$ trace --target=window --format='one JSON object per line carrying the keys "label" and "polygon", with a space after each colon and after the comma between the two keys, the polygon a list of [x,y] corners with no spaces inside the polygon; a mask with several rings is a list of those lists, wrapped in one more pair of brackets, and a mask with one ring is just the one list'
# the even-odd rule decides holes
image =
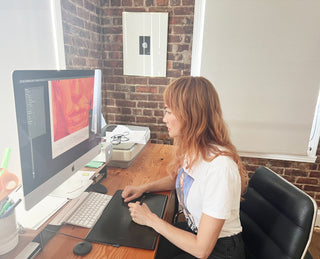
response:
{"label": "window", "polygon": [[315,25],[320,23],[320,2],[315,0],[297,1],[288,0],[280,1],[262,1],[248,0],[244,1],[228,0],[222,1],[212,0],[208,1],[198,0],[195,7],[195,19],[192,64],[192,75],[201,75],[207,77],[215,86],[219,94],[225,119],[229,126],[232,140],[242,156],[272,158],[289,160],[314,162],[319,138],[319,112],[315,114],[319,94],[320,70],[320,32]]}

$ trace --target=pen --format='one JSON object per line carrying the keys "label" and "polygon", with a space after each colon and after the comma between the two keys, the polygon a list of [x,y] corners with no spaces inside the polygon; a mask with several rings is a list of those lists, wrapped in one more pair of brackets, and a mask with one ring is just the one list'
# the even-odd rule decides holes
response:
{"label": "pen", "polygon": [[0,173],[0,177],[2,175],[4,171],[3,169],[6,169],[8,166],[9,161],[11,152],[11,148],[7,148],[5,151],[5,153],[1,163],[1,167],[2,169]]}
{"label": "pen", "polygon": [[16,193],[22,186],[21,184],[17,186],[15,190]]}
{"label": "pen", "polygon": [[3,217],[5,217],[11,214],[11,213],[21,201],[21,199],[18,199],[20,200],[16,200],[18,201],[16,202],[12,205],[3,213]]}
{"label": "pen", "polygon": [[7,202],[9,198],[8,196],[6,197],[2,200],[0,202],[0,211],[3,207]]}
{"label": "pen", "polygon": [[141,206],[146,198],[146,195],[143,195],[140,201],[140,204]]}
{"label": "pen", "polygon": [[11,202],[9,201],[8,200],[2,208],[0,212],[0,216],[5,212],[10,205]]}

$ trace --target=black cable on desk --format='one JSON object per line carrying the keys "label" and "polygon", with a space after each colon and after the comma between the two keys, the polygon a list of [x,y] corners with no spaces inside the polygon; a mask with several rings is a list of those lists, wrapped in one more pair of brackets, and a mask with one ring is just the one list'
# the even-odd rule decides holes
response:
{"label": "black cable on desk", "polygon": [[85,238],[82,238],[78,237],[63,233],[59,232],[59,230],[61,227],[62,226],[49,225],[48,226],[47,225],[43,231],[42,229],[42,232],[40,234],[44,231],[49,232],[51,234],[49,239],[48,240],[44,240],[46,241],[45,244],[56,234],[58,234],[73,238],[81,240],[85,240]]}
{"label": "black cable on desk", "polygon": [[31,241],[39,243],[42,249],[57,232],[58,234],[58,230],[62,227],[60,226],[53,225],[49,225],[47,226]]}

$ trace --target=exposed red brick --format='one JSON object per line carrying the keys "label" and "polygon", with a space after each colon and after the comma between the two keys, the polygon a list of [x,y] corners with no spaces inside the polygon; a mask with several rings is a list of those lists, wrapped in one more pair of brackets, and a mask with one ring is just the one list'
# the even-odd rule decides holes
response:
{"label": "exposed red brick", "polygon": [[156,123],[156,119],[153,117],[148,117],[144,116],[142,117],[136,117],[136,122],[145,124],[148,123]]}
{"label": "exposed red brick", "polygon": [[154,78],[149,78],[149,81],[148,81],[150,85],[167,85],[169,81],[167,78],[160,77],[156,77]]}
{"label": "exposed red brick", "polygon": [[315,186],[307,185],[305,186],[304,186],[303,190],[307,191],[311,191],[319,193],[320,191],[320,186]]}
{"label": "exposed red brick", "polygon": [[130,99],[133,99],[139,101],[147,101],[147,96],[148,95],[144,94],[131,93],[130,95]]}
{"label": "exposed red brick", "polygon": [[122,0],[122,6],[132,6],[132,0]]}
{"label": "exposed red brick", "polygon": [[168,6],[169,0],[157,0],[157,5],[160,6]]}
{"label": "exposed red brick", "polygon": [[134,5],[137,6],[143,6],[144,2],[144,0],[134,0]]}
{"label": "exposed red brick", "polygon": [[306,177],[308,175],[306,171],[298,170],[299,169],[286,168],[285,171],[285,175],[294,176],[302,176]]}
{"label": "exposed red brick", "polygon": [[311,171],[309,175],[310,177],[314,177],[318,179],[320,182],[320,171]]}
{"label": "exposed red brick", "polygon": [[137,92],[154,93],[157,93],[157,87],[145,86],[137,86],[136,89]]}
{"label": "exposed red brick", "polygon": [[117,6],[121,6],[121,0],[110,0],[110,4],[112,7]]}
{"label": "exposed red brick", "polygon": [[299,177],[296,182],[298,184],[303,184],[314,185],[318,185],[319,183],[318,179],[312,178],[303,177]]}
{"label": "exposed red brick", "polygon": [[180,6],[181,4],[181,0],[170,0],[170,6]]}
{"label": "exposed red brick", "polygon": [[136,102],[132,101],[124,100],[116,100],[116,105],[120,107],[136,107]]}
{"label": "exposed red brick", "polygon": [[137,107],[144,108],[156,108],[157,110],[158,106],[157,103],[151,102],[138,102],[137,105]]}
{"label": "exposed red brick", "polygon": [[177,15],[192,15],[193,17],[194,7],[189,7],[181,6],[183,7],[178,7],[174,9],[174,14]]}
{"label": "exposed red brick", "polygon": [[143,84],[147,84],[148,80],[146,77],[126,77],[125,79],[127,84],[137,84],[141,85]]}
{"label": "exposed red brick", "polygon": [[161,94],[153,94],[148,96],[148,101],[156,101],[159,103],[157,104],[162,104],[163,100],[163,95]]}
{"label": "exposed red brick", "polygon": [[182,4],[186,6],[189,5],[194,6],[195,2],[195,0],[182,0]]}

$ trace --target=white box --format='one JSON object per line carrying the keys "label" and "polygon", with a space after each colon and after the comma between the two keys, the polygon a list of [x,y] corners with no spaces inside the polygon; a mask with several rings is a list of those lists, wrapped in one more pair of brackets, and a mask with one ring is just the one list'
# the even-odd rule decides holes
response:
{"label": "white box", "polygon": [[[150,138],[150,131],[148,127],[135,126],[129,125],[125,125],[130,131],[130,135],[133,136],[136,130],[140,137],[143,135],[143,139],[142,143],[138,143],[132,142],[129,138],[129,141],[123,142],[117,145],[112,145],[112,157],[106,166],[113,167],[128,168],[138,156],[143,149]],[[111,133],[107,131],[107,135],[112,137],[112,132],[117,132],[115,127],[111,129]],[[107,141],[111,141],[108,138]],[[122,125],[119,126],[123,127]]]}

